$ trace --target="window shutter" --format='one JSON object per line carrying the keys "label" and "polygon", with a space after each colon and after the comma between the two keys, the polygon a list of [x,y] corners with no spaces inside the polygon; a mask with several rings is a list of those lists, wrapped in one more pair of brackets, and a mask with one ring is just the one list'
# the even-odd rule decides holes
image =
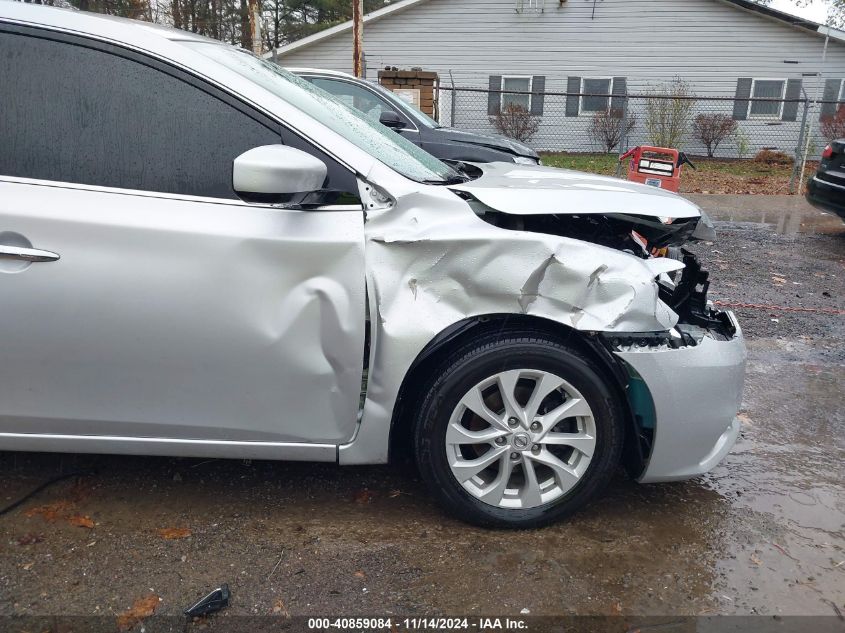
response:
{"label": "window shutter", "polygon": [[[785,94],[785,99],[787,100],[784,104],[782,118],[783,121],[796,121],[799,107],[799,103],[797,100],[801,98],[802,79],[788,79]],[[788,101],[790,100],[796,100],[796,101]]]}
{"label": "window shutter", "polygon": [[820,118],[831,117],[836,114],[837,106],[836,102],[839,96],[839,91],[841,83],[841,79],[826,79],[822,100],[823,101],[820,114]]}
{"label": "window shutter", "polygon": [[[611,110],[624,110],[625,100],[624,96],[627,95],[627,82],[626,77],[614,77],[613,80],[612,94],[614,95],[611,100]],[[620,97],[614,96],[616,95],[623,95]]]}
{"label": "window shutter", "polygon": [[578,93],[580,93],[581,85],[581,77],[577,77],[569,76],[567,86],[566,109],[565,115],[568,117],[574,117],[579,115],[579,98]]}
{"label": "window shutter", "polygon": [[734,120],[746,120],[748,112],[752,87],[753,78],[738,78],[734,104],[733,117]]}
{"label": "window shutter", "polygon": [[542,116],[544,109],[545,76],[534,76],[532,79],[531,115]]}
{"label": "window shutter", "polygon": [[501,101],[502,76],[489,76],[488,99],[488,115],[495,115],[500,111]]}

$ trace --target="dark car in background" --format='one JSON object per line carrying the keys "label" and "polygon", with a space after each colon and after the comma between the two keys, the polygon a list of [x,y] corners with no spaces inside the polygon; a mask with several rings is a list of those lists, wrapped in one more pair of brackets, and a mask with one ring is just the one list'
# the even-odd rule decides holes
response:
{"label": "dark car in background", "polygon": [[817,171],[808,184],[806,196],[808,201],[814,206],[823,210],[835,213],[845,221],[845,139],[840,139],[830,143],[823,151],[822,158]]}
{"label": "dark car in background", "polygon": [[444,127],[412,105],[380,85],[342,72],[316,69],[287,68],[292,72],[335,96],[348,105],[381,122],[439,159],[474,162],[507,162],[531,165],[539,165],[539,156],[534,150],[519,142],[500,135],[483,134]]}

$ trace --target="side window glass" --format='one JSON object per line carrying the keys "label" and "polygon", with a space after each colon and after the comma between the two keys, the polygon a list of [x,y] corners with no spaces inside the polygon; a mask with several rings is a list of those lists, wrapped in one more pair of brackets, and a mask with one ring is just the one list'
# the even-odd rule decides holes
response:
{"label": "side window glass", "polygon": [[383,111],[395,111],[391,106],[369,90],[348,82],[316,77],[309,80],[316,86],[330,93],[347,105],[363,113],[375,121],[378,121]]}
{"label": "side window glass", "polygon": [[237,198],[232,187],[232,163],[235,157],[253,147],[281,142],[279,133],[229,104],[191,84],[152,67],[121,56],[75,44],[0,31],[3,54],[0,58],[0,111],[5,122],[15,121],[15,125],[0,125],[0,174],[31,178],[121,188],[222,198]]}

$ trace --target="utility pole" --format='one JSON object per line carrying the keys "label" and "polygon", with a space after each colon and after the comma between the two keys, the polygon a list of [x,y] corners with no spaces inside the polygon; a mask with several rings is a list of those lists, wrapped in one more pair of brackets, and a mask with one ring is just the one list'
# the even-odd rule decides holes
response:
{"label": "utility pole", "polygon": [[353,64],[354,74],[356,77],[363,78],[365,73],[364,65],[363,46],[363,0],[352,0],[353,6]]}

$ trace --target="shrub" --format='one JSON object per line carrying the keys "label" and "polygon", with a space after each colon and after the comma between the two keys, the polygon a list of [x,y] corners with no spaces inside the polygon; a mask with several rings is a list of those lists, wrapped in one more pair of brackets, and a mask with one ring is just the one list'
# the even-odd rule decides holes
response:
{"label": "shrub", "polygon": [[734,133],[734,140],[736,147],[737,154],[740,159],[744,159],[750,152],[750,140],[743,130],[739,126]]}
{"label": "shrub", "polygon": [[729,137],[735,136],[738,127],[737,123],[732,117],[721,114],[699,114],[695,119],[693,125],[693,132],[695,136],[706,148],[708,157],[712,158],[720,144]]}
{"label": "shrub", "polygon": [[529,111],[524,107],[518,104],[510,103],[490,118],[491,124],[502,134],[512,138],[521,142],[525,142],[531,139],[538,130],[539,126],[539,119],[531,115]]}
{"label": "shrub", "polygon": [[784,152],[770,149],[763,149],[753,158],[754,162],[761,163],[768,165],[792,165],[795,160]]}
{"label": "shrub", "polygon": [[636,124],[636,116],[630,113],[626,119],[622,109],[610,109],[594,113],[588,132],[591,138],[608,153],[612,152],[623,139],[629,134]]}
{"label": "shrub", "polygon": [[829,142],[838,139],[845,137],[845,104],[839,106],[837,112],[833,115],[827,115],[822,118],[820,124],[820,130],[823,137]]}
{"label": "shrub", "polygon": [[673,81],[661,85],[648,91],[649,97],[646,101],[646,118],[645,123],[651,144],[659,147],[675,148],[680,146],[689,128],[693,109],[695,104],[689,84],[677,76]]}

